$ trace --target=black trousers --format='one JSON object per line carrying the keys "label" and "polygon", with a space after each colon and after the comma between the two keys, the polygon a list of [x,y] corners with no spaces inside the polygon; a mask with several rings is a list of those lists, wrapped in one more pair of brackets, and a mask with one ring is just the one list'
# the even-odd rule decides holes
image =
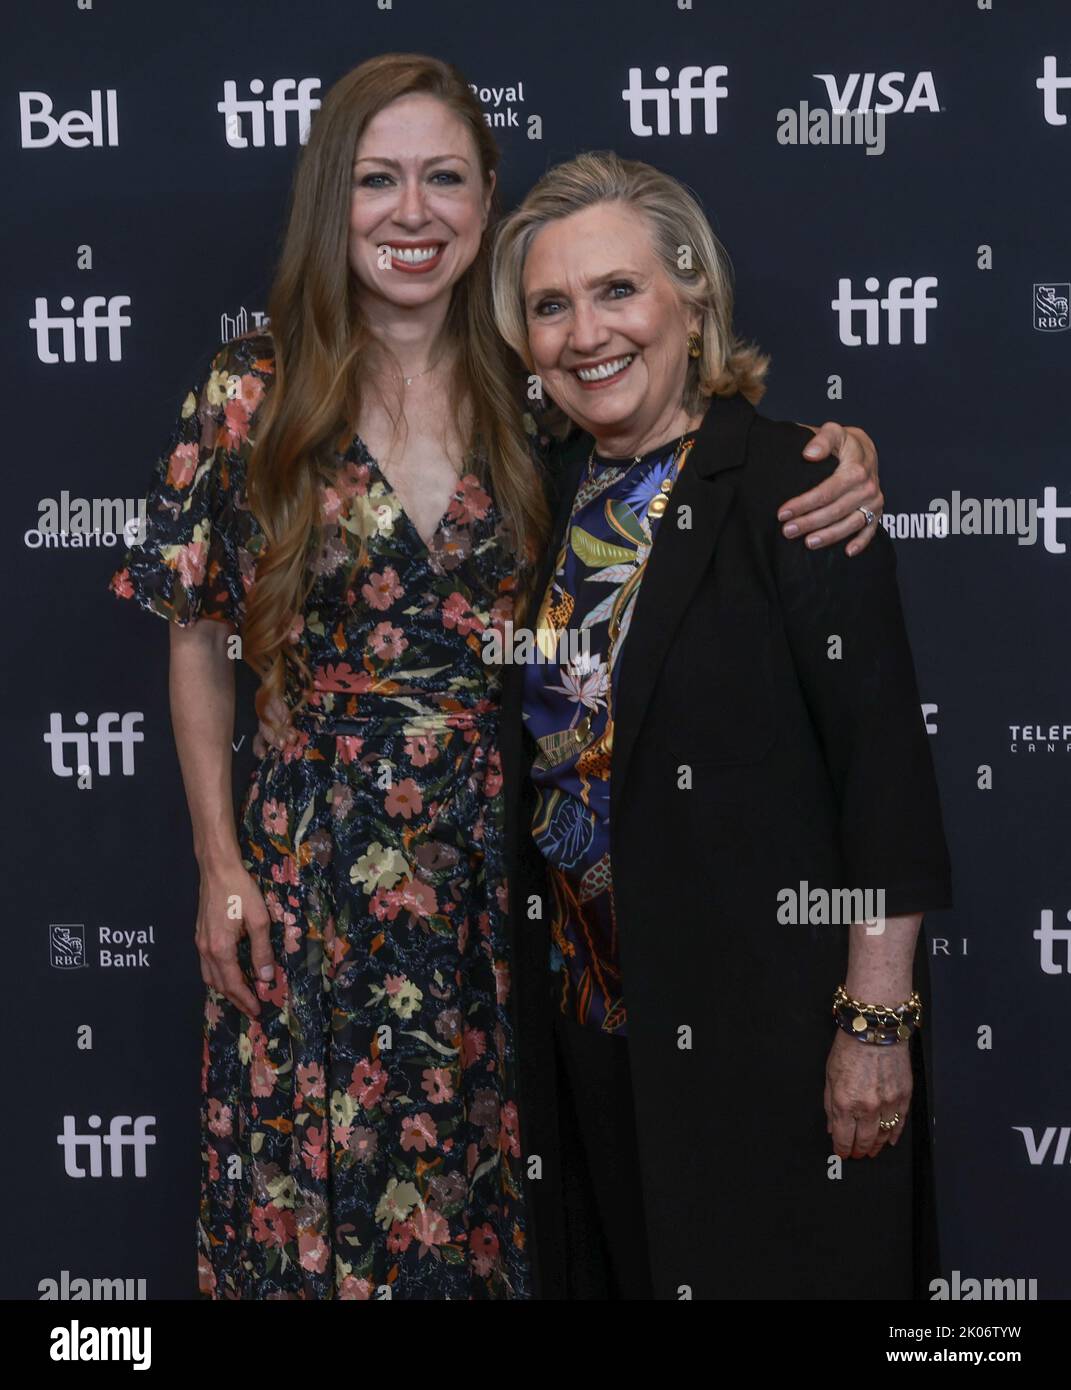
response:
{"label": "black trousers", "polygon": [[566,1298],[581,1300],[649,1299],[653,1297],[636,1137],[627,1038],[603,1034],[555,1011],[554,1025],[559,1111],[565,1239]]}

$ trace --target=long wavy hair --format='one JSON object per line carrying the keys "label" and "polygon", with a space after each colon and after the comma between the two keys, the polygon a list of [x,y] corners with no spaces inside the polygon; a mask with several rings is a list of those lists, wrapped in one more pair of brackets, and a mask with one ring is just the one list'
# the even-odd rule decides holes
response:
{"label": "long wavy hair", "polygon": [[495,317],[503,336],[532,371],[523,298],[523,270],[533,239],[543,225],[601,203],[621,202],[646,218],[655,255],[683,301],[699,311],[701,352],[689,358],[681,401],[690,414],[703,414],[712,396],[730,396],[738,392],[755,405],[764,393],[769,356],[737,336],[733,328],[733,269],[726,250],[713,231],[698,199],[680,181],[644,162],[622,158],[610,151],[590,151],[551,168],[534,186],[520,205],[501,222],[494,250],[492,275]]}
{"label": "long wavy hair", "polygon": [[[356,147],[371,120],[395,99],[418,93],[436,97],[466,124],[474,140],[485,191],[500,156],[479,104],[461,73],[450,64],[419,54],[385,54],[362,63],[332,85],[315,117],[295,172],[284,242],[267,305],[274,352],[274,381],[260,409],[247,480],[247,498],[267,541],[247,603],[242,654],[262,679],[255,706],[263,719],[271,697],[285,698],[288,664],[298,672],[303,691],[298,708],[308,702],[312,676],[290,636],[310,589],[321,520],[320,484],[331,484],[338,466],[335,455],[352,441],[375,344],[358,301],[359,284],[349,264],[348,247],[353,163]],[[495,330],[490,283],[490,249],[499,208],[495,195],[475,260],[455,285],[444,328],[444,348],[453,351],[451,391],[458,434],[514,537],[519,560],[534,559],[545,542],[549,524],[546,502],[522,424],[520,366]],[[354,572],[367,558],[363,545]]]}

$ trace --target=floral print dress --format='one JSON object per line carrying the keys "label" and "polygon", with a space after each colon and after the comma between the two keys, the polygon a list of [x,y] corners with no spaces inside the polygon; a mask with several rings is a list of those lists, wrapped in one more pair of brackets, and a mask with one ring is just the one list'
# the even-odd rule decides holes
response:
{"label": "floral print dress", "polygon": [[[360,438],[337,457],[337,482],[322,486],[322,517],[311,593],[289,636],[312,675],[313,700],[296,718],[297,747],[267,752],[251,775],[240,818],[239,847],[269,912],[276,978],[255,985],[262,1013],[252,1021],[212,987],[206,987],[203,1034],[201,1199],[197,1225],[200,1294],[211,1299],[527,1298],[532,1295],[518,1125],[502,847],[503,801],[497,735],[501,670],[482,661],[481,633],[511,618],[515,580],[512,538],[475,472],[464,475],[429,545],[423,541]],[[148,499],[146,533],[111,580],[113,592],[184,626],[205,617],[240,626],[265,539],[245,501],[244,482],[258,406],[273,383],[272,339],[261,331],[226,344],[185,401]],[[252,980],[247,937],[241,938],[238,958]],[[363,542],[368,561],[350,579]]]}

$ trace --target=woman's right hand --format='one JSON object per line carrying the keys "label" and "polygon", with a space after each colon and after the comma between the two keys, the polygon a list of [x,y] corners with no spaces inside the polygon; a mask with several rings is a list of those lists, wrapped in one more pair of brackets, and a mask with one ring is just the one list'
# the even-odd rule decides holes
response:
{"label": "woman's right hand", "polygon": [[196,932],[196,945],[200,956],[202,977],[205,983],[226,996],[235,1006],[252,1019],[260,1014],[260,1005],[242,971],[238,956],[238,943],[243,934],[249,935],[253,968],[260,981],[271,984],[275,976],[275,963],[270,940],[269,915],[262,896],[254,880],[239,859],[228,865],[202,871]]}
{"label": "woman's right hand", "polygon": [[261,718],[258,722],[258,728],[253,744],[253,750],[257,757],[263,757],[270,746],[284,751],[298,738],[297,732],[289,721],[289,708],[284,700],[276,696],[269,698],[265,712],[268,718]]}

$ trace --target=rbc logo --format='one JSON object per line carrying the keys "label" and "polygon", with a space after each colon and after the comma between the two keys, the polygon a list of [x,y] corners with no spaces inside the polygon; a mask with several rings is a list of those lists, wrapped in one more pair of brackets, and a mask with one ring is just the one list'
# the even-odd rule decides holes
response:
{"label": "rbc logo", "polygon": [[1046,55],[1043,60],[1043,75],[1036,79],[1036,86],[1043,94],[1043,112],[1045,121],[1051,125],[1062,126],[1067,124],[1068,117],[1060,112],[1058,106],[1058,92],[1071,86],[1071,77],[1062,77],[1057,75],[1055,55]]}
{"label": "rbc logo", "polygon": [[[71,148],[81,148],[89,145],[100,147],[105,144],[105,132],[108,146],[119,145],[116,89],[107,89],[104,93],[106,100],[106,115],[102,108],[100,89],[91,91],[91,112],[72,110],[58,118],[52,116],[53,105],[51,97],[45,92],[19,92],[21,144],[23,148],[45,148],[59,142]],[[34,135],[34,127],[42,127],[40,135]]]}
{"label": "rbc logo", "polygon": [[66,969],[75,969],[87,966],[83,924],[50,924],[49,931],[50,961],[53,968]]}
{"label": "rbc logo", "polygon": [[1040,331],[1050,332],[1067,330],[1069,326],[1069,300],[1071,300],[1071,283],[1034,284],[1034,327]]}
{"label": "rbc logo", "polygon": [[[27,323],[35,334],[38,359],[43,363],[74,362],[78,360],[76,330],[81,330],[84,362],[98,361],[97,347],[100,330],[107,331],[108,360],[115,362],[122,360],[121,343],[121,329],[130,327],[132,320],[121,311],[131,305],[130,296],[113,296],[108,298],[94,294],[84,300],[81,314],[72,316],[76,301],[69,295],[59,300],[63,315],[50,315],[46,296],[35,297],[35,313]],[[53,349],[52,336],[55,330],[59,331],[62,357]]]}
{"label": "rbc logo", "polygon": [[[848,346],[880,344],[880,313],[885,312],[887,333],[886,342],[890,345],[901,345],[901,318],[905,310],[911,310],[913,343],[926,344],[926,315],[928,310],[937,307],[938,301],[927,293],[939,283],[936,277],[928,276],[913,280],[909,277],[895,277],[890,281],[886,298],[853,296],[851,278],[841,278],[838,282],[839,292],[830,305],[838,315],[839,341]],[[876,277],[868,277],[863,284],[870,295],[875,296],[881,285]],[[854,315],[861,311],[863,315],[865,338],[861,338],[854,330]]]}
{"label": "rbc logo", "polygon": [[[238,99],[236,81],[224,80],[224,98],[217,105],[217,109],[225,118],[225,133],[227,142],[232,148],[265,147],[265,111],[271,112],[273,142],[276,147],[287,145],[287,113],[298,113],[298,140],[305,145],[309,134],[312,112],[320,107],[320,100],[311,94],[320,86],[320,78],[304,78],[298,82],[290,78],[279,78],[273,83],[271,98],[258,99],[265,87],[263,79],[255,78],[248,83],[254,98]],[[242,113],[249,115],[252,138],[251,142],[243,132]],[[285,94],[296,86],[296,95],[290,96]]]}
{"label": "rbc logo", "polygon": [[[82,1134],[75,1129],[76,1117],[67,1114],[63,1118],[63,1130],[56,1138],[64,1152],[64,1172],[70,1178],[103,1177],[103,1148],[109,1151],[109,1176],[124,1177],[123,1151],[126,1147],[133,1150],[134,1167],[133,1177],[147,1176],[147,1148],[156,1144],[156,1137],[146,1132],[155,1125],[155,1116],[114,1116],[110,1121],[107,1134],[92,1133]],[[90,1131],[98,1131],[102,1123],[101,1116],[93,1114],[86,1119]],[[79,1161],[79,1150],[87,1151],[89,1163],[88,1172]],[[133,1125],[133,1131],[127,1134],[127,1127]]]}
{"label": "rbc logo", "polygon": [[[622,97],[629,109],[630,131],[637,136],[668,135],[672,133],[670,98],[677,103],[679,134],[686,135],[692,134],[692,106],[697,101],[702,102],[705,134],[717,134],[717,101],[728,94],[725,86],[719,84],[719,79],[727,75],[728,69],[724,66],[687,66],[680,70],[677,85],[669,89],[660,86],[644,87],[641,68],[629,68],[629,86],[622,91]],[[644,104],[649,101],[654,102],[656,126],[652,128],[644,118]],[[670,78],[670,68],[658,66],[654,74],[657,83],[667,83]],[[693,84],[696,78],[702,79],[698,86]]]}
{"label": "rbc logo", "polygon": [[[53,774],[59,777],[85,776],[94,770],[89,767],[90,743],[97,745],[96,774],[103,776],[111,775],[111,746],[118,745],[121,750],[121,769],[124,776],[134,776],[134,744],[144,742],[144,733],[135,730],[135,725],[143,720],[143,713],[135,712],[122,715],[120,729],[111,727],[120,717],[117,712],[104,712],[99,715],[94,733],[63,731],[63,714],[55,713],[50,714],[50,730],[42,739],[51,747],[51,765]],[[75,722],[81,731],[89,724],[89,715],[79,711],[75,716]],[[76,762],[73,768],[68,765],[65,755],[66,745],[73,745]]]}

